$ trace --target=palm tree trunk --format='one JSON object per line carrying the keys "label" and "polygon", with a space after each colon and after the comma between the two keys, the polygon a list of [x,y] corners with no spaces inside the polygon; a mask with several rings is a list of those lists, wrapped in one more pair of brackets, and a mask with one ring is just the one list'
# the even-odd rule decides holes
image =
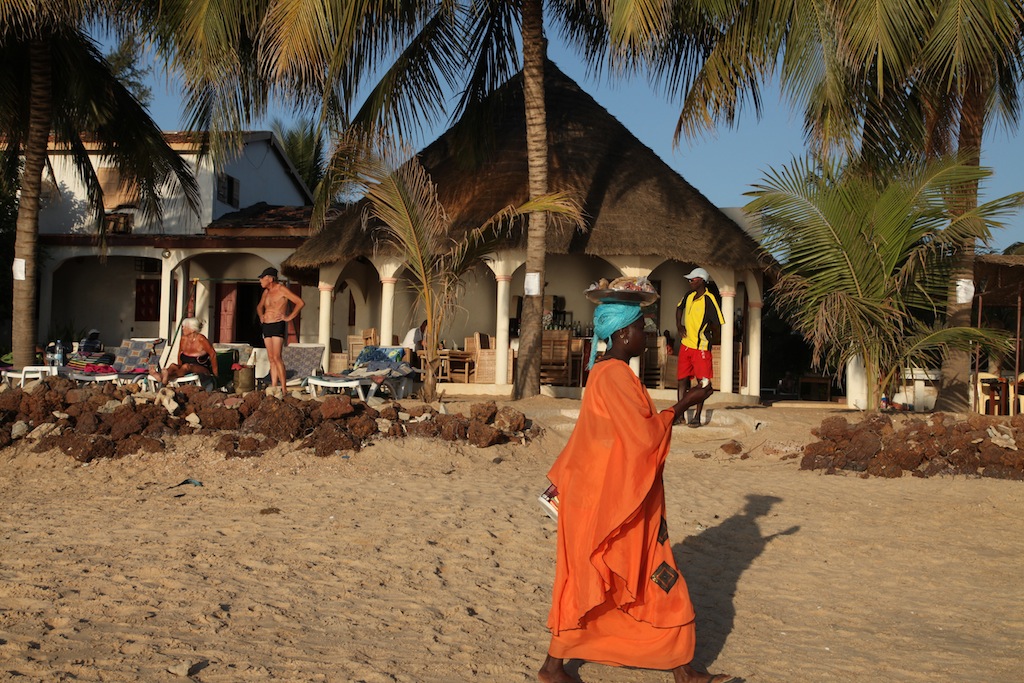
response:
{"label": "palm tree trunk", "polygon": [[[13,284],[12,341],[14,366],[21,367],[34,364],[37,339],[37,315],[36,311],[37,283],[36,253],[42,174],[45,166],[52,115],[51,80],[51,58],[48,41],[38,37],[30,43],[31,79],[29,110],[29,128],[24,149],[25,165],[21,188],[16,228],[15,251],[15,277]],[[19,272],[23,263],[23,277]]]}
{"label": "palm tree trunk", "polygon": [[[523,75],[530,200],[548,193],[548,146],[544,89],[544,64],[546,53],[546,42],[543,31],[543,15],[542,0],[522,0],[522,37],[524,62]],[[542,311],[545,277],[547,215],[541,211],[529,215],[527,239],[526,272],[528,277],[536,277],[540,291],[533,294],[525,292],[521,319],[518,370],[514,388],[514,398],[525,398],[540,394],[540,356],[542,333]]]}
{"label": "palm tree trunk", "polygon": [[[934,409],[947,412],[964,412],[970,409],[970,354],[965,351],[949,350],[943,360],[941,385]],[[975,80],[967,85],[959,131],[958,147],[967,164],[980,165],[980,153],[984,127],[986,99],[981,85]],[[972,301],[960,302],[957,295],[957,282],[963,280],[974,282],[975,243],[971,240],[960,245],[947,299],[947,327],[971,327]],[[973,182],[973,192],[965,192],[958,210],[961,214],[977,207],[978,183]]]}

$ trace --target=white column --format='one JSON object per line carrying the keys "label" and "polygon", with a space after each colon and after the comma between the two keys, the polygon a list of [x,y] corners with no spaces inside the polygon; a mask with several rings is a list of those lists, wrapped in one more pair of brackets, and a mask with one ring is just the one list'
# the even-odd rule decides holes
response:
{"label": "white column", "polygon": [[720,391],[727,393],[732,393],[734,384],[734,344],[735,300],[736,294],[735,289],[723,288],[720,291],[722,298],[722,313],[725,320],[721,335],[721,380]]}
{"label": "white column", "polygon": [[863,410],[867,410],[867,384],[866,369],[862,357],[858,355],[851,358],[846,364],[846,389],[847,407]]}
{"label": "white column", "polygon": [[380,281],[382,285],[381,302],[381,317],[380,342],[382,346],[390,346],[392,341],[394,318],[395,293],[397,278],[393,277],[381,277]]}
{"label": "white column", "polygon": [[[188,261],[183,261],[177,271],[177,295],[176,308],[173,312],[168,328],[166,349],[163,361],[165,366],[172,359],[177,358],[177,351],[180,340],[179,330],[181,322],[187,315],[186,307],[189,295],[190,282],[188,278],[190,269]],[[175,267],[176,263],[172,259],[171,268]]]}
{"label": "white column", "polygon": [[204,280],[196,280],[196,299],[195,316],[205,323],[208,327],[213,317],[211,314],[211,288],[209,282]]}
{"label": "white column", "polygon": [[323,367],[326,372],[329,368],[330,350],[330,341],[333,317],[333,285],[323,282],[318,282],[319,300],[318,342],[324,346],[324,350]]}
{"label": "white column", "polygon": [[495,342],[496,351],[495,368],[495,384],[500,385],[507,385],[509,349],[509,317],[511,282],[511,275],[500,275],[495,277],[497,285],[496,306],[497,316]]}
{"label": "white column", "polygon": [[761,372],[762,331],[761,327],[763,303],[751,301],[748,305],[747,337],[749,345],[748,352],[748,395],[760,396]]}
{"label": "white column", "polygon": [[[170,328],[171,324],[171,312],[175,302],[171,301],[172,284],[174,276],[173,270],[175,265],[169,257],[161,259],[162,268],[161,273],[160,308],[159,335],[168,340],[169,343],[172,332]],[[180,287],[179,289],[179,297],[181,296]]]}

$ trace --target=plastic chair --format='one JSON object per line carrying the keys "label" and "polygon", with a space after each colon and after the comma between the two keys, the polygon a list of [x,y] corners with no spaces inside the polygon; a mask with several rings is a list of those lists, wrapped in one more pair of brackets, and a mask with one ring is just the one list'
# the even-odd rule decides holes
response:
{"label": "plastic chair", "polygon": [[[989,414],[989,405],[993,400],[989,392],[989,387],[992,382],[998,382],[1000,378],[997,374],[985,372],[976,373],[975,389],[977,400],[974,406],[979,414]],[[993,414],[1000,414],[998,410]],[[993,408],[998,409],[998,404]]]}
{"label": "plastic chair", "polygon": [[26,366],[20,370],[6,370],[3,374],[5,379],[9,385],[13,386],[13,380],[17,379],[17,386],[23,387],[26,381],[58,375],[58,366],[45,366]]}

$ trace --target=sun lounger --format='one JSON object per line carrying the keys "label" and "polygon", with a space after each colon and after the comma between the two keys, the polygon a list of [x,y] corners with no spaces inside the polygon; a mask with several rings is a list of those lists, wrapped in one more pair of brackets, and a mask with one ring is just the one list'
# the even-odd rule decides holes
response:
{"label": "sun lounger", "polygon": [[159,372],[159,348],[165,341],[160,338],[133,338],[123,341],[114,353],[114,363],[106,370],[98,368],[90,372],[84,371],[75,371],[70,374],[71,378],[79,382],[111,382],[124,383],[139,382],[144,383],[149,382],[149,372]]}
{"label": "sun lounger", "polygon": [[[383,386],[396,398],[403,398],[408,392],[408,384],[415,371],[404,359],[407,349],[400,346],[365,346],[360,352],[352,368],[342,373],[320,375],[309,378],[308,383],[311,394],[316,395],[317,388],[355,388],[361,399],[371,397]],[[369,396],[364,396],[365,387],[370,387]]]}

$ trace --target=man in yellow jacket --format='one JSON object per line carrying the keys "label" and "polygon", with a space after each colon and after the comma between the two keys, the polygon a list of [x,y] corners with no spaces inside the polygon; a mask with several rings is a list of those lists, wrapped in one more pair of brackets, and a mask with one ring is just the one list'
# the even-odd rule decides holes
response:
{"label": "man in yellow jacket", "polygon": [[[696,267],[686,277],[692,290],[680,300],[676,312],[677,329],[681,340],[677,366],[678,396],[680,400],[691,387],[691,378],[701,387],[710,387],[713,376],[711,341],[725,321],[719,304],[713,294],[705,288],[711,277],[705,269]],[[695,406],[695,412],[687,424],[695,428],[701,425],[703,401]]]}

